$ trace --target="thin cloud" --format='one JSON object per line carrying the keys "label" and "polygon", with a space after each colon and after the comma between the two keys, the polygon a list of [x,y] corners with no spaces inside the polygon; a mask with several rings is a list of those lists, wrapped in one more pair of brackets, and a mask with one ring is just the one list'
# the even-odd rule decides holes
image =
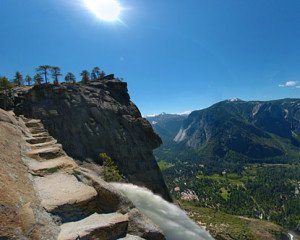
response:
{"label": "thin cloud", "polygon": [[280,84],[277,86],[282,87],[287,87],[300,88],[300,83],[299,85],[300,81],[287,81],[287,82],[283,84]]}
{"label": "thin cloud", "polygon": [[288,87],[292,87],[297,85],[299,81],[288,81],[288,83],[287,81],[285,85]]}

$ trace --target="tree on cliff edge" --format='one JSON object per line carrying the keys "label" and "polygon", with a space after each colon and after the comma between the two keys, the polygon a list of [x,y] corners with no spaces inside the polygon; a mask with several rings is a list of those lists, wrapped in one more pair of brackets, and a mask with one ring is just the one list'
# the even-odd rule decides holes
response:
{"label": "tree on cliff edge", "polygon": [[97,67],[94,67],[91,74],[91,80],[95,80],[103,78],[105,76],[105,72],[99,69],[101,68]]}
{"label": "tree on cliff edge", "polygon": [[7,110],[7,99],[9,92],[12,88],[12,85],[9,80],[5,77],[0,77],[0,90],[4,95],[5,96],[3,100],[4,110]]}
{"label": "tree on cliff edge", "polygon": [[18,70],[15,75],[14,80],[13,80],[15,85],[20,86],[23,84],[23,76],[22,75]]}
{"label": "tree on cliff edge", "polygon": [[39,85],[42,84],[43,80],[43,76],[42,78],[41,74],[37,73],[34,77],[34,79],[35,85]]}
{"label": "tree on cliff edge", "polygon": [[69,72],[69,73],[66,74],[65,79],[66,83],[72,83],[72,84],[76,83],[76,78],[74,74]]}
{"label": "tree on cliff edge", "polygon": [[80,75],[82,76],[82,83],[86,84],[86,83],[90,81],[90,74],[87,70],[83,70]]}
{"label": "tree on cliff edge", "polygon": [[0,91],[6,91],[12,88],[10,81],[5,77],[0,77]]}
{"label": "tree on cliff edge", "polygon": [[47,65],[42,65],[40,66],[36,69],[37,73],[38,73],[44,76],[44,80],[47,85],[48,83],[48,79],[49,71],[51,68],[51,66]]}
{"label": "tree on cliff edge", "polygon": [[62,70],[58,67],[51,67],[51,69],[53,81],[54,84],[58,84],[59,82],[59,77],[62,76],[61,71]]}
{"label": "tree on cliff edge", "polygon": [[25,80],[28,86],[30,86],[32,82],[32,78],[28,75],[25,77]]}
{"label": "tree on cliff edge", "polygon": [[96,80],[99,76],[100,72],[100,68],[98,67],[94,67],[91,74],[91,80]]}

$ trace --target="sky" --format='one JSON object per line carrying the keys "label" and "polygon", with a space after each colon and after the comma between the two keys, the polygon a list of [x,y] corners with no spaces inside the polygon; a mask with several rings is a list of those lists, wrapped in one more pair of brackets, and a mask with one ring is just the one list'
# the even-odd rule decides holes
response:
{"label": "sky", "polygon": [[224,99],[239,98],[245,100],[267,100],[283,98],[299,98],[300,91],[300,0],[294,0],[118,0],[122,10],[118,21],[108,22],[100,20],[86,5],[84,0],[0,0],[1,17],[0,22],[0,75],[13,78],[15,71],[21,71],[23,75],[33,75],[37,66],[47,64],[61,67],[63,73],[72,72],[78,76],[83,69],[91,69],[97,65],[107,73],[113,73],[127,82],[131,98],[144,115],[164,112],[177,113],[204,108]]}

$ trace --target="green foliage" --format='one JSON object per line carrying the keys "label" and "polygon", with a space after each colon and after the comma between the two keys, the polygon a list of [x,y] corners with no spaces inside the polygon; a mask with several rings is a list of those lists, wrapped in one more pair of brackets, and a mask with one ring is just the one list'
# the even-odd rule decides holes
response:
{"label": "green foliage", "polygon": [[91,74],[91,80],[96,80],[98,77],[100,70],[100,68],[98,67],[94,67]]}
{"label": "green foliage", "polygon": [[279,226],[269,222],[261,220],[255,219],[245,218],[225,213],[221,211],[217,211],[214,209],[204,208],[195,206],[192,202],[181,202],[181,206],[188,212],[191,218],[197,222],[205,223],[209,231],[216,240],[232,239],[233,240],[246,240],[269,239],[265,236],[275,236],[271,239],[286,239],[283,228]]}
{"label": "green foliage", "polygon": [[103,162],[103,170],[104,180],[110,182],[120,182],[124,181],[124,177],[121,175],[118,169],[118,168],[112,159],[105,153],[101,153],[99,156],[101,161]]}
{"label": "green foliage", "polygon": [[169,163],[163,160],[159,160],[161,161],[158,161],[158,165],[159,167],[162,171],[172,167],[175,165],[170,163]]}
{"label": "green foliage", "polygon": [[[180,165],[176,163],[174,167],[163,170],[163,174],[170,189],[174,189],[178,185],[183,192],[186,189],[191,189],[196,193],[199,199],[195,204],[196,206],[210,208],[230,214],[256,218],[262,217],[264,219],[269,220],[285,227],[293,229],[300,224],[300,164],[282,164],[273,165],[267,164],[253,165],[249,165],[239,174],[233,173],[229,173],[208,175],[204,173],[203,168],[194,164],[182,163]],[[180,197],[180,194],[173,192],[174,197]]]}
{"label": "green foliage", "polygon": [[91,74],[91,80],[95,80],[103,78],[105,75],[106,74],[102,71],[101,71],[99,67],[94,67]]}
{"label": "green foliage", "polygon": [[83,70],[80,75],[81,75],[82,79],[83,80],[81,80],[83,84],[85,84],[89,82],[90,80],[90,74],[87,70]]}
{"label": "green foliage", "polygon": [[28,75],[25,77],[25,80],[28,86],[30,86],[32,82],[32,78]]}
{"label": "green foliage", "polygon": [[10,81],[5,77],[0,77],[0,91],[6,91],[11,89],[12,87],[12,85]]}
{"label": "green foliage", "polygon": [[50,71],[52,67],[48,65],[43,65],[39,66],[36,70],[38,74],[40,74],[41,77],[43,75],[44,76],[44,80],[47,85],[48,83],[48,79],[49,71]]}
{"label": "green foliage", "polygon": [[69,83],[73,84],[76,83],[76,78],[74,74],[69,72],[69,73],[66,74],[65,79],[66,83],[71,84]]}
{"label": "green foliage", "polygon": [[54,85],[55,84],[59,84],[59,77],[62,76],[61,71],[62,70],[58,67],[50,67],[52,75]]}
{"label": "green foliage", "polygon": [[3,107],[5,111],[7,108],[8,103],[7,98],[8,94],[9,95],[12,88],[13,87],[10,81],[5,77],[0,77],[0,88],[1,94],[3,94],[5,96],[3,100]]}
{"label": "green foliage", "polygon": [[19,86],[23,85],[23,76],[22,75],[18,70],[15,75],[14,80],[13,80],[15,85]]}
{"label": "green foliage", "polygon": [[34,83],[35,85],[39,85],[42,84],[43,80],[44,80],[42,76],[40,75],[42,74],[37,73],[36,75],[35,73],[34,79]]}

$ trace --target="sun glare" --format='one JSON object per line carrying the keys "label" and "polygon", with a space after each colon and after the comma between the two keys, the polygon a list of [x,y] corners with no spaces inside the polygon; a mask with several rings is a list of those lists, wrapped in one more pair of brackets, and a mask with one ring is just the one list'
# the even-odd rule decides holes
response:
{"label": "sun glare", "polygon": [[122,9],[118,1],[116,0],[84,0],[86,7],[92,12],[96,15],[96,17],[104,21],[115,21],[120,20],[119,17]]}

